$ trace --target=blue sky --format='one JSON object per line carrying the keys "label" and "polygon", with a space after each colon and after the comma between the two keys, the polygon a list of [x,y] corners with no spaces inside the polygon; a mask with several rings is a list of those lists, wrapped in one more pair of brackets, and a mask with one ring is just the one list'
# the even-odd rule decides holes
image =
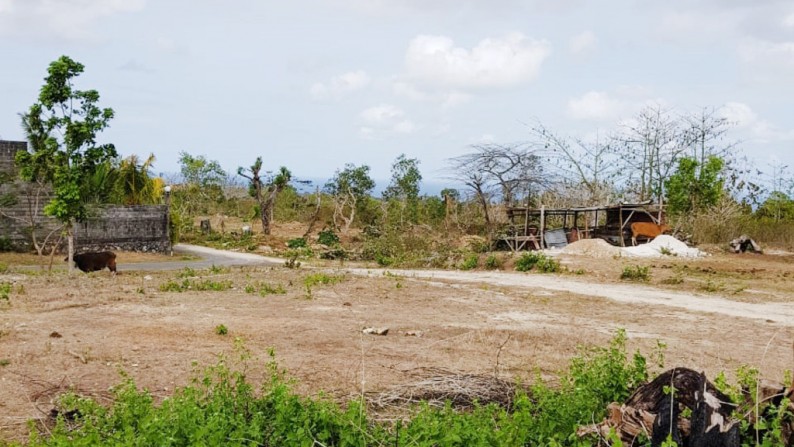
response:
{"label": "blue sky", "polygon": [[87,66],[77,87],[98,89],[102,105],[115,109],[116,117],[101,139],[114,143],[122,154],[157,155],[156,172],[176,172],[179,150],[218,160],[229,172],[250,164],[261,154],[268,169],[284,165],[302,178],[327,178],[346,163],[368,164],[376,179],[388,179],[391,162],[401,153],[420,159],[423,176],[430,182],[443,182],[448,158],[468,152],[470,144],[519,142],[529,139],[527,124],[537,120],[561,134],[582,137],[610,131],[647,104],[657,103],[684,113],[713,107],[736,124],[730,135],[759,167],[794,163],[794,2],[773,0],[673,0],[662,2],[631,0],[588,1],[570,0],[295,0],[286,2],[245,0],[0,0],[0,139],[23,139],[18,116],[34,102],[49,63],[64,53]]}

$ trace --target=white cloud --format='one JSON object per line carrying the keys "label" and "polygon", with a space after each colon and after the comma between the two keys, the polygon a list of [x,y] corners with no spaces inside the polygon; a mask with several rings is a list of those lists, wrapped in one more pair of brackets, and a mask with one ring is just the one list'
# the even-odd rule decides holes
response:
{"label": "white cloud", "polygon": [[430,102],[435,103],[446,109],[452,108],[468,102],[471,98],[470,94],[456,90],[431,93],[421,90],[411,83],[401,81],[393,82],[392,89],[395,95],[407,98],[413,101],[422,102]]}
{"label": "white cloud", "polygon": [[737,126],[738,129],[747,131],[756,139],[763,142],[778,141],[789,141],[794,139],[794,131],[786,131],[778,128],[767,121],[759,117],[755,111],[747,104],[739,102],[728,102],[718,110],[719,115]]}
{"label": "white cloud", "polygon": [[569,100],[567,105],[568,113],[572,118],[583,120],[612,121],[620,117],[629,107],[625,101],[613,98],[607,92],[590,91],[578,98],[573,98]]}
{"label": "white cloud", "polygon": [[501,37],[484,39],[470,50],[456,46],[451,38],[444,36],[421,35],[414,38],[410,43],[405,56],[405,66],[408,77],[420,81],[459,88],[494,87],[514,85],[530,81],[537,77],[542,64],[551,52],[550,44],[545,41],[532,40],[519,33],[511,33]]}
{"label": "white cloud", "polygon": [[414,132],[416,127],[412,121],[408,119],[403,111],[394,105],[388,104],[382,104],[365,110],[359,115],[365,124],[359,128],[359,137],[366,139],[376,139],[382,136],[393,134],[409,134]]}
{"label": "white cloud", "polygon": [[311,87],[310,91],[313,98],[318,100],[331,99],[338,99],[350,93],[367,87],[371,82],[370,76],[362,70],[358,70],[342,74],[333,78],[328,83],[316,83]]}
{"label": "white cloud", "polygon": [[590,31],[585,31],[572,37],[569,41],[569,49],[571,53],[577,55],[589,52],[595,49],[597,42],[595,34]]}
{"label": "white cloud", "polygon": [[39,37],[52,37],[61,39],[78,40],[92,37],[91,26],[100,19],[118,14],[139,11],[145,7],[146,0],[0,0],[0,35],[23,35]]}
{"label": "white cloud", "polygon": [[794,13],[789,13],[783,20],[783,26],[787,28],[794,28]]}
{"label": "white cloud", "polygon": [[774,75],[785,76],[794,74],[794,42],[772,42],[752,39],[754,40],[746,40],[739,45],[738,52],[740,60],[745,64],[747,68],[757,73],[762,77],[774,77]]}

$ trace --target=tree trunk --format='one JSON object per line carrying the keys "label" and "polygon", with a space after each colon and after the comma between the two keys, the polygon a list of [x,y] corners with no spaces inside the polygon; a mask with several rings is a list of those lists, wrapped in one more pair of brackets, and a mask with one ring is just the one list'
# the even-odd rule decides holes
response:
{"label": "tree trunk", "polygon": [[68,271],[69,275],[72,275],[74,271],[74,236],[73,225],[73,223],[66,224],[67,239],[68,247]]}

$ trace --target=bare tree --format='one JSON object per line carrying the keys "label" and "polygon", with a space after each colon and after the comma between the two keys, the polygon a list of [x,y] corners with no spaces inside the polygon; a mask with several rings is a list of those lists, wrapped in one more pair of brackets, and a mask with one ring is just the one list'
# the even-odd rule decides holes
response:
{"label": "bare tree", "polygon": [[[614,181],[619,172],[617,160],[618,154],[611,139],[588,141],[578,138],[566,138],[555,133],[542,124],[538,123],[530,130],[536,141],[547,149],[547,155],[552,165],[557,169],[565,184],[566,188],[577,192],[573,195],[579,197],[578,205],[592,205],[607,202],[614,189]],[[580,195],[582,188],[586,193],[586,198]]]}
{"label": "bare tree", "polygon": [[238,168],[238,175],[249,180],[249,190],[252,196],[256,199],[259,206],[260,217],[264,234],[269,235],[271,230],[272,210],[277,196],[289,183],[292,176],[290,171],[282,166],[277,174],[271,175],[269,179],[263,180],[260,173],[262,165],[262,158],[258,156],[255,162],[246,172],[242,167]]}
{"label": "bare tree", "polygon": [[[529,196],[548,184],[548,179],[544,178],[544,171],[542,161],[538,150],[526,143],[502,144],[490,143],[472,145],[474,152],[453,159],[453,171],[456,166],[468,173],[469,182],[475,185],[480,184],[483,191],[487,191],[487,186],[495,186],[499,191],[503,204],[511,206],[518,195]],[[482,178],[477,178],[479,172]]]}
{"label": "bare tree", "polygon": [[485,221],[486,227],[490,227],[491,221],[490,222],[489,212],[491,196],[491,186],[488,182],[485,174],[482,170],[478,158],[475,153],[462,156],[451,159],[451,178],[461,182],[470,189],[474,196],[476,203],[481,207]]}
{"label": "bare tree", "polygon": [[688,148],[682,143],[681,120],[673,115],[671,109],[665,109],[661,105],[655,104],[646,107],[631,121],[623,125],[615,140],[621,147],[620,158],[624,178],[640,200],[647,200],[664,196],[664,181],[674,170],[678,160]]}

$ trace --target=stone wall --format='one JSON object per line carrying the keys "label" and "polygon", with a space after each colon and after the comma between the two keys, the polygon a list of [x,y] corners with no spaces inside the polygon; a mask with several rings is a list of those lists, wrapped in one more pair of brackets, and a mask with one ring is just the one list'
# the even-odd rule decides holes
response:
{"label": "stone wall", "polygon": [[[75,244],[77,252],[108,250],[122,250],[169,253],[172,248],[168,236],[168,209],[166,205],[124,206],[107,205],[97,209],[94,217],[75,225]],[[40,242],[54,229],[60,228],[58,222],[54,219],[43,215],[42,209],[49,200],[49,189],[39,190],[38,206],[35,206],[37,190],[34,185],[17,180],[7,181],[14,176],[14,157],[17,150],[27,150],[26,142],[12,142],[0,140],[0,175],[5,174],[5,181],[0,183],[0,239],[9,241],[15,247],[25,250],[32,249],[30,242],[30,210],[34,208],[36,216],[36,233]],[[52,239],[57,239],[58,235],[54,234]]]}

